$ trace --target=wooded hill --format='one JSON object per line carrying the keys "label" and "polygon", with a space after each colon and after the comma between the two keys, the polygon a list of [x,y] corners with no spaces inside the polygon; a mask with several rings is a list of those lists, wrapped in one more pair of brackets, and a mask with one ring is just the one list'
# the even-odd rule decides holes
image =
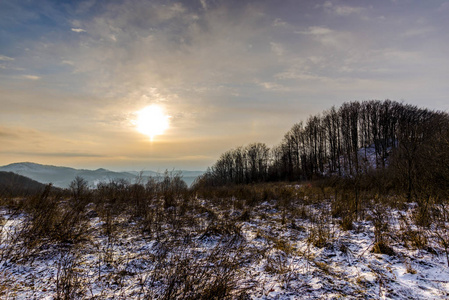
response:
{"label": "wooded hill", "polygon": [[24,176],[19,175],[12,172],[0,172],[0,197],[13,197],[33,195],[41,192],[45,190],[46,185],[43,184],[31,179]]}
{"label": "wooded hill", "polygon": [[295,124],[284,136],[281,143],[271,149],[262,143],[255,143],[233,149],[222,154],[218,160],[197,183],[197,186],[213,186],[287,180],[292,181],[334,177],[359,180],[366,175],[376,175],[389,176],[390,183],[406,192],[409,199],[423,189],[431,193],[431,189],[447,191],[449,175],[449,115],[444,112],[425,109],[388,100],[384,101],[345,102],[340,108],[333,107],[321,114],[309,117],[307,121]]}

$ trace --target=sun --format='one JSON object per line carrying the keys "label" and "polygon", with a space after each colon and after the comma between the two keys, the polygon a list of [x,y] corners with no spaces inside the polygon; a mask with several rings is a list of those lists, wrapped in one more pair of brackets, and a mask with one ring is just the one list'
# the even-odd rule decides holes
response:
{"label": "sun", "polygon": [[163,109],[158,105],[150,105],[137,112],[137,118],[135,122],[136,128],[139,132],[148,136],[152,141],[155,136],[163,134],[167,130],[169,126],[169,116],[165,114]]}

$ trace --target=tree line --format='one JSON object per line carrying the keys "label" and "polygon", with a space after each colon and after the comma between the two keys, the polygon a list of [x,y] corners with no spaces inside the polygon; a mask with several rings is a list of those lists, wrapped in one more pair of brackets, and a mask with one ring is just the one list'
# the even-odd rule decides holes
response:
{"label": "tree line", "polygon": [[388,100],[382,101],[373,100],[360,102],[346,102],[340,108],[333,107],[320,114],[308,118],[306,122],[298,122],[285,134],[280,144],[271,149],[262,143],[254,143],[224,152],[213,166],[200,179],[196,184],[212,186],[234,184],[244,184],[271,181],[293,181],[335,176],[347,178],[356,178],[381,170],[394,170],[397,178],[402,178],[401,182],[410,197],[416,188],[417,175],[422,174],[439,181],[444,177],[439,173],[440,178],[433,178],[429,171],[435,172],[442,168],[448,168],[443,173],[449,170],[449,166],[441,165],[437,161],[447,161],[447,144],[449,140],[449,115],[444,112],[431,110]]}

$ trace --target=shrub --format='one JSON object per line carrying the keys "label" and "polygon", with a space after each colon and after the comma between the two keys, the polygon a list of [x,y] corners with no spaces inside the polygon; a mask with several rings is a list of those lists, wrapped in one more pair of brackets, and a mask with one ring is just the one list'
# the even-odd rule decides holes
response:
{"label": "shrub", "polygon": [[355,229],[354,228],[353,221],[353,216],[350,214],[349,214],[342,218],[340,225],[342,229],[342,230],[346,231]]}
{"label": "shrub", "polygon": [[82,288],[82,284],[77,269],[78,263],[76,258],[73,253],[62,253],[58,262],[58,265],[56,277],[56,292],[55,299],[60,300],[80,299],[83,295],[84,292]]}
{"label": "shrub", "polygon": [[384,242],[380,241],[380,242],[375,243],[371,251],[373,253],[381,254],[385,254],[391,256],[395,255],[395,253],[393,249],[388,245]]}

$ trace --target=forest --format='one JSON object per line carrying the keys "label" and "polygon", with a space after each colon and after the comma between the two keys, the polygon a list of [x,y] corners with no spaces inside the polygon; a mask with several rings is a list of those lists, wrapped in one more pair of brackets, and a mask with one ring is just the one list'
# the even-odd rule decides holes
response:
{"label": "forest", "polygon": [[339,178],[354,184],[357,190],[363,183],[372,185],[382,181],[383,188],[390,188],[406,194],[408,200],[424,197],[447,197],[449,170],[449,115],[445,112],[433,111],[392,101],[379,101],[349,102],[338,108],[333,107],[319,115],[310,116],[307,121],[295,124],[284,136],[280,144],[270,149],[264,143],[254,143],[225,152],[199,181],[198,185],[213,186],[282,181],[301,181],[331,178],[335,180]]}

